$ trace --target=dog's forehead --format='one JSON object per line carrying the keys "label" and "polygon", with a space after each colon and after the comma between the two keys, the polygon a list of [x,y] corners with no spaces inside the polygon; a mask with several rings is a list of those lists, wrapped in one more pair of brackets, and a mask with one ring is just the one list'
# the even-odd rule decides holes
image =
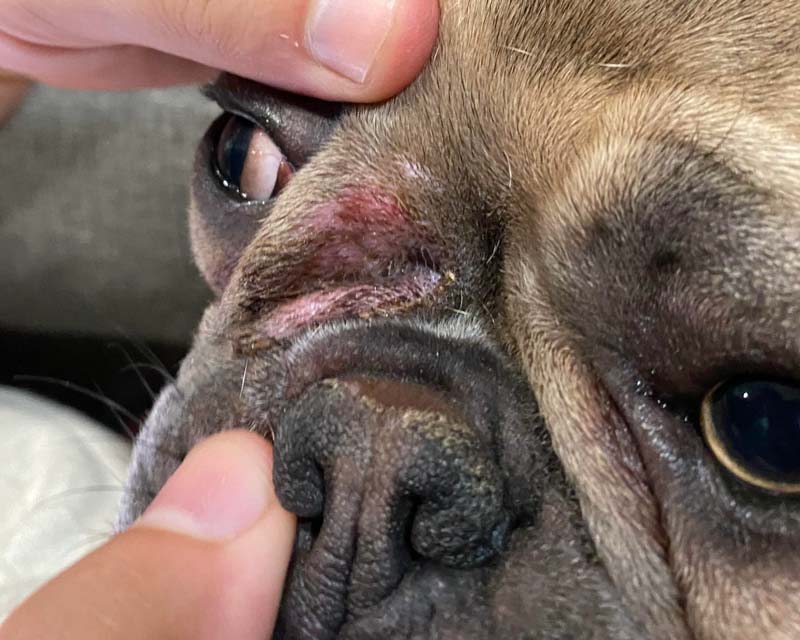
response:
{"label": "dog's forehead", "polygon": [[[461,55],[491,56],[500,59],[500,66],[509,66],[502,59],[505,51],[509,58],[527,62],[527,67],[539,70],[554,64],[571,71],[595,68],[639,73],[670,68],[675,71],[690,70],[695,77],[699,74],[719,82],[721,75],[730,75],[725,81],[746,84],[753,90],[759,85],[780,83],[782,72],[791,67],[798,54],[794,39],[799,27],[795,3],[790,0],[757,0],[745,3],[734,0],[665,1],[609,0],[598,2],[591,0],[535,0],[520,2],[516,0],[443,0],[443,37],[463,45],[451,50]],[[758,75],[743,77],[746,71],[760,71]]]}
{"label": "dog's forehead", "polygon": [[[480,116],[487,125],[494,116],[500,123],[498,129],[511,130],[508,120],[515,120],[513,134],[555,126],[558,132],[548,138],[539,134],[538,145],[565,139],[570,126],[589,119],[594,111],[611,99],[624,97],[623,106],[647,104],[650,96],[678,91],[685,97],[685,120],[694,122],[705,117],[730,120],[727,108],[719,115],[721,101],[736,110],[752,108],[762,114],[781,113],[786,126],[800,135],[800,53],[796,44],[800,35],[800,24],[795,3],[788,0],[760,0],[745,3],[729,0],[644,2],[629,0],[552,0],[525,2],[510,0],[444,2],[440,55],[434,61],[438,87],[454,94],[468,93],[468,103],[461,117]],[[642,107],[641,122],[659,121]],[[663,103],[656,105],[661,120],[666,116]]]}
{"label": "dog's forehead", "polygon": [[[732,120],[743,122],[743,133],[730,138],[746,148],[748,141],[787,134],[800,138],[800,26],[795,3],[785,0],[766,0],[744,3],[727,0],[643,2],[628,0],[558,0],[523,2],[512,0],[444,1],[439,47],[427,75],[389,107],[395,127],[383,119],[377,139],[434,163],[440,155],[448,156],[446,168],[467,171],[469,180],[499,179],[510,170],[534,188],[563,179],[560,172],[579,146],[594,136],[598,127],[645,136],[671,127],[687,140],[701,131],[711,145],[730,133]],[[767,131],[755,117],[781,122],[782,132]],[[454,166],[450,156],[456,151],[465,157]],[[758,155],[758,149],[738,149],[734,152]],[[417,146],[427,135],[429,143],[424,149]]]}
{"label": "dog's forehead", "polygon": [[[540,215],[532,225],[529,213],[542,210],[553,193],[606,197],[614,169],[624,179],[656,180],[687,159],[714,153],[720,173],[745,175],[752,184],[737,183],[744,197],[768,193],[784,199],[787,213],[800,201],[800,172],[794,161],[800,151],[800,23],[794,2],[777,0],[743,3],[730,0],[646,2],[627,0],[557,0],[530,2],[507,0],[444,1],[440,46],[427,75],[376,117],[369,113],[362,123],[373,145],[415,160],[438,177],[452,201],[482,200],[487,209],[502,208],[507,215],[524,217],[524,225],[541,237],[547,225],[563,228],[565,206],[556,220]],[[587,202],[570,208],[577,225],[593,226],[606,209]],[[614,183],[614,188],[642,191],[645,185]],[[673,163],[658,156],[658,148],[673,156]],[[724,182],[713,174],[707,177],[714,183]]]}

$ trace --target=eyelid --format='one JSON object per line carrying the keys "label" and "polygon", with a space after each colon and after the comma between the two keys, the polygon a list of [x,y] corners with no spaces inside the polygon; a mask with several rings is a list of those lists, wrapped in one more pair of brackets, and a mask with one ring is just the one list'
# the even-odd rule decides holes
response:
{"label": "eyelid", "polygon": [[251,81],[224,74],[216,83],[206,86],[203,90],[204,95],[215,102],[223,109],[247,119],[265,130],[283,152],[292,165],[299,168],[325,144],[333,131],[337,128],[343,110],[341,104],[324,102],[313,98],[291,94],[264,86]]}
{"label": "eyelid", "polygon": [[204,95],[216,103],[225,112],[239,117],[266,131],[282,150],[284,146],[284,141],[279,139],[279,124],[275,119],[267,117],[258,117],[247,109],[241,107],[236,100],[231,100],[229,95],[224,92],[217,91],[213,84],[202,89]]}

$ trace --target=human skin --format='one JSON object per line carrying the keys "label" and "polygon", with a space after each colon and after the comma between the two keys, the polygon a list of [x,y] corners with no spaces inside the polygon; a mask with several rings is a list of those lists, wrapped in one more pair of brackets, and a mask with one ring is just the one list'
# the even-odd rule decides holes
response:
{"label": "human skin", "polygon": [[25,78],[21,76],[0,70],[0,127],[10,118],[22,101],[29,88],[30,82]]}
{"label": "human skin", "polygon": [[104,0],[0,0],[0,59],[5,69],[52,85],[88,89],[116,89],[189,83],[210,79],[220,68],[273,86],[326,99],[359,102],[379,101],[397,93],[417,75],[430,55],[437,33],[438,9],[435,0],[303,0],[237,0],[236,7],[220,0],[120,0],[111,4]]}
{"label": "human skin", "polygon": [[194,449],[138,522],[55,578],[24,602],[0,628],[0,640],[23,640],[46,637],[67,640],[157,638],[212,640],[233,637],[243,640],[260,640],[271,635],[295,535],[295,518],[281,507],[272,488],[272,447],[262,438],[246,431],[232,431],[210,437]]}

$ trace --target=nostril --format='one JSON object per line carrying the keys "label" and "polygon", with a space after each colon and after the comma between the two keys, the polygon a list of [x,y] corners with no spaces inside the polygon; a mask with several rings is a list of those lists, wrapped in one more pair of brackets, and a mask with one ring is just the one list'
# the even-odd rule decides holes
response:
{"label": "nostril", "polygon": [[314,519],[321,518],[325,507],[327,473],[332,473],[340,448],[356,450],[349,442],[352,435],[346,428],[348,414],[339,412],[340,420],[331,417],[329,397],[333,389],[327,384],[322,384],[282,412],[273,429],[274,455],[273,477],[277,495],[283,506],[300,517]]}
{"label": "nostril", "polygon": [[424,560],[424,555],[418,551],[415,547],[413,536],[414,536],[414,523],[417,522],[420,503],[418,500],[411,500],[409,504],[411,505],[408,510],[408,514],[403,525],[402,545],[407,554],[407,558],[410,563],[415,563]]}
{"label": "nostril", "polygon": [[[323,473],[312,457],[302,450],[291,449],[289,445],[284,445],[281,449],[283,455],[275,457],[273,472],[273,479],[278,498],[284,507],[302,518],[320,519],[324,508],[324,484]],[[275,443],[279,442],[277,430]]]}
{"label": "nostril", "polygon": [[472,568],[482,565],[495,557],[504,550],[510,533],[510,518],[504,513],[500,515],[501,523],[492,528],[490,515],[488,523],[484,517],[472,518],[457,517],[452,510],[447,509],[424,515],[421,513],[412,525],[411,547],[419,556],[453,568]]}
{"label": "nostril", "polygon": [[[417,499],[419,503],[413,518],[410,540],[412,550],[426,558],[447,566],[462,568],[477,566],[494,557],[503,547],[511,519],[504,503],[504,479],[492,457],[491,448],[475,430],[451,415],[432,414],[422,415],[413,411],[402,415],[397,419],[401,426],[394,431],[403,442],[389,440],[388,446],[405,452],[398,462],[396,495],[405,499]],[[392,455],[386,449],[378,454]]]}
{"label": "nostril", "polygon": [[323,519],[320,515],[320,517],[312,518],[309,522],[309,530],[310,534],[315,541],[319,537],[322,527]]}
{"label": "nostril", "polygon": [[319,519],[324,507],[324,492],[320,475],[313,473],[308,475],[306,480],[296,480],[293,484],[285,485],[285,490],[279,493],[279,498],[284,506],[300,517],[312,518],[314,522]]}

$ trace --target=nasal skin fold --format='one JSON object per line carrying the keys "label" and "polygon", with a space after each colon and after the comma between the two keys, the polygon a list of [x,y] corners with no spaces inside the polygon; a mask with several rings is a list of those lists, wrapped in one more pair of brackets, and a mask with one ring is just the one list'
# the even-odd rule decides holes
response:
{"label": "nasal skin fold", "polygon": [[310,231],[316,235],[318,243],[308,260],[313,275],[313,266],[317,267],[316,272],[323,274],[341,272],[346,275],[379,276],[384,272],[386,265],[394,261],[399,264],[420,261],[431,261],[426,266],[434,270],[438,268],[439,251],[430,231],[420,224],[411,221],[394,198],[378,189],[363,189],[347,190],[331,203],[319,206],[310,216]]}
{"label": "nasal skin fold", "polygon": [[345,318],[354,316],[364,318],[376,313],[409,308],[436,291],[443,278],[438,274],[432,273],[411,273],[391,280],[385,285],[355,285],[338,287],[330,290],[306,294],[295,300],[281,305],[266,317],[264,324],[264,336],[274,339],[282,339],[287,338],[312,322]]}
{"label": "nasal skin fold", "polygon": [[431,230],[410,220],[394,198],[379,189],[346,190],[331,202],[320,205],[298,220],[291,234],[295,250],[289,265],[271,275],[259,332],[263,338],[285,339],[312,323],[350,317],[365,317],[410,309],[429,299],[450,282],[442,273],[443,253]]}

